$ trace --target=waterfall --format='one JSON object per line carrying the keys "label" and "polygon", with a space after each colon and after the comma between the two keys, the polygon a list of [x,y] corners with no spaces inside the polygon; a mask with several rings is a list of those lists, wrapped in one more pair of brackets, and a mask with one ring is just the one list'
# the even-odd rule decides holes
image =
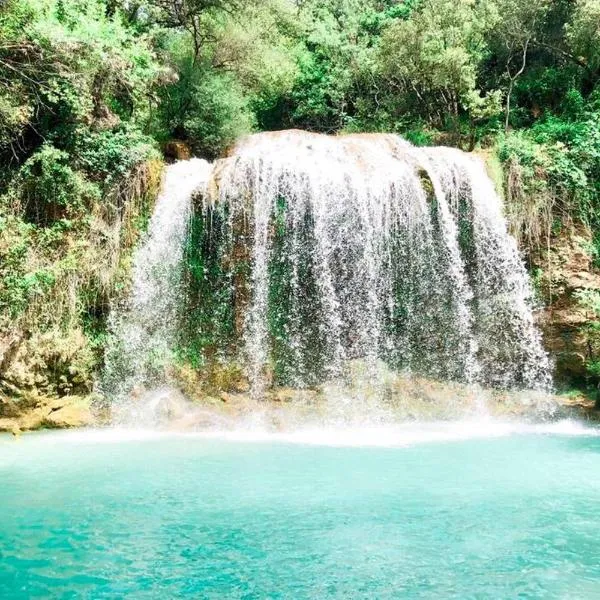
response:
{"label": "waterfall", "polygon": [[[534,294],[515,240],[509,235],[500,200],[480,158],[451,148],[416,148],[398,136],[374,134],[333,137],[296,131],[250,135],[214,166],[197,159],[169,166],[147,233],[134,254],[132,291],[127,299],[111,313],[111,335],[101,390],[112,402],[117,422],[155,424],[162,413],[176,411],[181,396],[165,391],[174,350],[203,374],[203,381],[223,381],[223,370],[244,368],[254,398],[263,398],[272,385],[302,389],[318,387],[335,400],[337,415],[353,412],[373,390],[379,399],[396,387],[394,376],[497,388],[548,391],[551,387],[550,364],[533,317]],[[359,392],[346,395],[349,386]]]}
{"label": "waterfall", "polygon": [[112,311],[109,324],[110,338],[106,354],[106,363],[101,385],[102,393],[112,401],[123,419],[138,421],[143,415],[136,410],[141,404],[135,401],[144,389],[156,388],[165,382],[180,318],[182,261],[191,213],[193,194],[203,188],[209,176],[210,164],[204,160],[193,159],[176,163],[166,168],[163,185],[146,233],[134,253],[131,292],[122,305],[118,306]]}
{"label": "waterfall", "polygon": [[205,228],[218,248],[223,278],[229,283],[239,337],[243,340],[241,351],[253,390],[259,395],[273,378],[285,385],[303,387],[346,376],[349,366],[359,361],[373,371],[383,365],[395,371],[446,380],[506,388],[548,389],[551,385],[550,366],[532,315],[533,292],[515,241],[508,233],[500,199],[479,158],[450,148],[416,148],[398,136],[373,134],[332,137],[295,131],[253,135],[236,146],[230,157],[216,164],[203,201]]}

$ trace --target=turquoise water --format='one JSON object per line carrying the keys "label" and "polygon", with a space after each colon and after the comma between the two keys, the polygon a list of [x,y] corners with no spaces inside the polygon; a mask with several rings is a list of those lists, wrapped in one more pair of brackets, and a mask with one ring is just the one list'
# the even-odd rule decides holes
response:
{"label": "turquoise water", "polygon": [[532,430],[484,434],[472,425],[473,435],[461,431],[453,441],[448,433],[398,432],[398,440],[411,442],[401,447],[337,447],[264,440],[257,442],[188,436],[133,436],[105,433],[52,433],[32,435],[18,441],[0,437],[0,598],[10,598],[367,598],[600,598],[600,436],[574,428],[570,435]]}

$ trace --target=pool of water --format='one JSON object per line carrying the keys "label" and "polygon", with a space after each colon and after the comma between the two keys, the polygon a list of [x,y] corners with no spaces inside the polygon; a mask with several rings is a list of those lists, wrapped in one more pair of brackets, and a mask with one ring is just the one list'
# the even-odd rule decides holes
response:
{"label": "pool of water", "polygon": [[410,427],[341,436],[286,437],[153,434],[126,432],[75,432],[34,434],[18,440],[0,437],[0,598],[317,598],[600,598],[600,436],[577,425],[517,428],[470,425]]}

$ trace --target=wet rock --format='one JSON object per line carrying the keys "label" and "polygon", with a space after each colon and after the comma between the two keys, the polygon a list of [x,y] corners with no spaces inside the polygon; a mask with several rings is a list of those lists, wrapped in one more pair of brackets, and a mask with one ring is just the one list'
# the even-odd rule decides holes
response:
{"label": "wet rock", "polygon": [[179,140],[171,140],[165,144],[164,153],[166,157],[175,160],[188,160],[191,158],[192,154],[190,147],[186,142]]}
{"label": "wet rock", "polygon": [[69,396],[61,398],[53,398],[42,396],[29,395],[22,403],[16,401],[12,416],[0,417],[0,432],[31,431],[46,428],[71,428],[95,425],[96,421],[91,409],[91,397]]}
{"label": "wet rock", "polygon": [[59,408],[51,410],[43,420],[43,426],[50,428],[60,428],[60,429],[90,426],[94,424],[94,417],[90,409],[89,402],[84,399],[78,398],[71,399],[69,403]]}
{"label": "wet rock", "polygon": [[7,432],[11,433],[19,429],[15,419],[9,418],[0,418],[0,432]]}
{"label": "wet rock", "polygon": [[273,402],[282,403],[289,403],[293,402],[298,403],[304,403],[312,401],[316,398],[317,394],[316,390],[298,389],[283,387],[272,389],[267,394],[267,399]]}

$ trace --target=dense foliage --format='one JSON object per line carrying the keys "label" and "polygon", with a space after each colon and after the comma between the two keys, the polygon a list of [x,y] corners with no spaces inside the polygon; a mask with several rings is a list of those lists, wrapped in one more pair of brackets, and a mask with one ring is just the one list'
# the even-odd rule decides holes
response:
{"label": "dense foliage", "polygon": [[[503,166],[506,199],[516,233],[532,253],[566,220],[577,220],[600,229],[600,0],[191,0],[4,0],[0,2],[0,333],[18,320],[26,330],[28,314],[45,328],[61,327],[75,319],[85,331],[102,331],[94,325],[116,280],[120,254],[144,218],[144,198],[160,170],[156,163],[161,145],[173,139],[185,141],[196,155],[212,158],[222,155],[238,136],[257,130],[296,127],[325,132],[354,131],[388,131],[400,133],[417,144],[443,143],[494,154]],[[49,311],[41,320],[38,305],[45,297],[68,308]]]}
{"label": "dense foliage", "polygon": [[[6,181],[23,167],[68,157],[67,164],[99,188],[130,169],[154,143],[176,138],[186,140],[197,153],[209,158],[221,155],[238,136],[253,130],[295,127],[327,132],[376,130],[400,132],[417,142],[443,141],[469,149],[498,143],[503,162],[519,162],[526,176],[529,168],[545,168],[549,187],[566,193],[587,189],[578,208],[585,219],[593,219],[596,188],[594,183],[600,67],[599,0],[486,0],[270,0],[258,3],[247,0],[41,0],[9,0],[1,5],[0,29],[0,158],[12,168],[2,174]],[[74,196],[94,193],[83,186]]]}

